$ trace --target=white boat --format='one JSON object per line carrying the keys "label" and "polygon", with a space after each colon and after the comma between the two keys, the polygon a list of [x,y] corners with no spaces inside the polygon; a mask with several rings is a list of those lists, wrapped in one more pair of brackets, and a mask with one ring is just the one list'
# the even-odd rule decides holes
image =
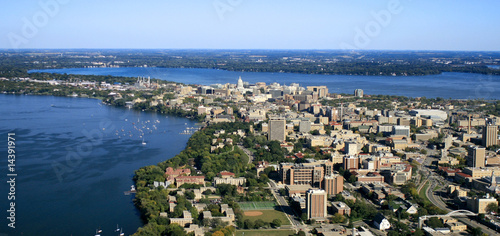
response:
{"label": "white boat", "polygon": [[142,145],[146,145],[147,144],[144,140],[143,138],[142,143]]}
{"label": "white boat", "polygon": [[117,232],[121,230],[119,227],[118,223],[117,226],[117,227],[115,231]]}
{"label": "white boat", "polygon": [[126,234],[123,233],[121,228],[120,227],[120,232],[119,236],[124,236]]}

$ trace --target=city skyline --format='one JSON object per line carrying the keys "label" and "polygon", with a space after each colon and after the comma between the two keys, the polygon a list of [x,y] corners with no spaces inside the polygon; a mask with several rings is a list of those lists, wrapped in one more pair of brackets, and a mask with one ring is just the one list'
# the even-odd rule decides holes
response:
{"label": "city skyline", "polygon": [[493,24],[500,20],[495,10],[500,3],[493,1],[483,1],[479,3],[463,1],[444,1],[436,2],[399,0],[369,2],[357,1],[347,3],[336,1],[318,1],[306,4],[296,1],[274,1],[270,3],[262,1],[230,1],[226,0],[198,1],[188,3],[168,1],[151,1],[146,4],[128,1],[119,5],[112,2],[45,0],[40,2],[26,3],[9,3],[6,13],[1,16],[2,21],[11,23],[0,26],[0,48],[12,49],[31,48],[111,48],[126,49],[130,48],[207,49],[324,49],[393,50],[447,50],[470,51],[499,51],[500,46],[497,42],[500,37],[500,33],[493,29]]}

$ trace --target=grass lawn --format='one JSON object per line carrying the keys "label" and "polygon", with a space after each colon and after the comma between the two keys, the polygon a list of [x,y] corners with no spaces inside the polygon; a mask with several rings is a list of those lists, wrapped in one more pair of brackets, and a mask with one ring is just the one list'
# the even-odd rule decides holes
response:
{"label": "grass lawn", "polygon": [[427,194],[425,194],[427,190],[429,187],[430,183],[428,181],[421,190],[419,194],[420,197],[428,201],[429,201],[429,200],[426,195]]}
{"label": "grass lawn", "polygon": [[249,219],[250,220],[254,221],[258,219],[271,223],[274,219],[280,219],[282,223],[282,225],[290,225],[290,223],[286,216],[283,212],[275,210],[252,210],[243,212],[262,212],[262,214],[257,216],[248,216],[244,214],[243,215],[243,220]]}
{"label": "grass lawn", "polygon": [[280,236],[285,236],[294,235],[295,233],[295,231],[291,230],[281,230],[273,229],[270,229],[266,230],[237,230],[235,234],[237,236],[259,236],[263,235]]}
{"label": "grass lawn", "polygon": [[274,210],[274,207],[277,205],[273,202],[238,202],[239,205],[242,210]]}

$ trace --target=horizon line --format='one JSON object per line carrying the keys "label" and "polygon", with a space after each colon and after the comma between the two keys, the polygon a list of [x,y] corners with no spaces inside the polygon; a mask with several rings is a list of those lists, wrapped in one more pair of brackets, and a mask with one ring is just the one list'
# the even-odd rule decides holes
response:
{"label": "horizon line", "polygon": [[30,50],[173,50],[190,50],[194,51],[199,50],[207,50],[220,51],[224,50],[233,51],[241,51],[245,50],[252,51],[330,51],[353,52],[351,51],[360,52],[380,51],[391,52],[500,52],[500,50],[460,50],[438,49],[270,49],[262,48],[258,49],[232,48],[15,48],[0,48],[1,51],[23,51]]}

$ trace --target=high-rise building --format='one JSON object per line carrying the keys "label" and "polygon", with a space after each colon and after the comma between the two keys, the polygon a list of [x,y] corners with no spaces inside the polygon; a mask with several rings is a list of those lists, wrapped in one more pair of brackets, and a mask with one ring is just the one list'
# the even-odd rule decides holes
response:
{"label": "high-rise building", "polygon": [[308,184],[314,187],[323,188],[324,181],[323,180],[325,176],[333,175],[333,167],[334,163],[330,161],[317,161],[319,162],[295,164],[291,163],[282,163],[280,164],[278,172],[281,178],[282,183],[290,185],[304,185]]}
{"label": "high-rise building", "polygon": [[492,203],[498,205],[498,201],[495,198],[487,196],[488,197],[479,197],[469,198],[467,201],[467,208],[473,212],[480,214],[484,214],[488,213],[486,210],[487,205]]}
{"label": "high-rise building", "polygon": [[345,170],[356,169],[356,170],[359,169],[359,159],[358,157],[350,156],[345,156],[343,161],[344,167]]}
{"label": "high-rise building", "polygon": [[326,218],[327,214],[327,194],[325,190],[312,190],[312,189],[306,192],[306,204],[307,218],[310,219],[323,220]]}
{"label": "high-rise building", "polygon": [[480,147],[474,146],[476,147],[470,147],[468,151],[468,158],[467,163],[469,167],[485,167],[485,149],[484,147]]}
{"label": "high-rise building", "polygon": [[487,147],[499,144],[498,143],[497,138],[498,140],[498,126],[494,125],[486,125],[483,130],[482,137],[482,145],[486,147]]}
{"label": "high-rise building", "polygon": [[358,146],[356,142],[346,142],[345,145],[345,151],[346,155],[357,155],[359,153],[358,150]]}
{"label": "high-rise building", "polygon": [[299,132],[307,133],[311,131],[311,121],[308,119],[304,119],[306,120],[301,120],[299,124]]}
{"label": "high-rise building", "polygon": [[410,137],[410,127],[408,126],[396,125],[398,126],[393,126],[392,135],[400,135],[408,137]]}
{"label": "high-rise building", "polygon": [[312,91],[317,93],[319,98],[326,97],[328,93],[328,88],[325,86],[307,86],[307,91]]}
{"label": "high-rise building", "polygon": [[332,108],[330,111],[330,121],[337,121],[338,117],[338,110],[336,108]]}
{"label": "high-rise building", "polygon": [[270,140],[285,141],[286,135],[285,133],[286,129],[286,123],[285,119],[277,118],[273,119],[270,119],[269,121],[269,125],[268,140]]}
{"label": "high-rise building", "polygon": [[362,98],[363,96],[363,90],[361,89],[356,89],[354,92],[354,96],[357,97],[358,97]]}
{"label": "high-rise building", "polygon": [[407,118],[399,117],[401,118],[397,118],[397,125],[404,126],[410,126],[410,120]]}
{"label": "high-rise building", "polygon": [[283,183],[291,185],[299,185],[308,184],[315,187],[320,187],[323,181],[325,169],[322,165],[302,163],[300,164],[290,165],[282,163],[280,169],[281,174]]}
{"label": "high-rise building", "polygon": [[337,194],[342,192],[343,190],[344,179],[343,176],[337,174],[333,174],[335,175],[325,176],[324,181],[323,187],[326,192],[331,196],[333,196]]}

